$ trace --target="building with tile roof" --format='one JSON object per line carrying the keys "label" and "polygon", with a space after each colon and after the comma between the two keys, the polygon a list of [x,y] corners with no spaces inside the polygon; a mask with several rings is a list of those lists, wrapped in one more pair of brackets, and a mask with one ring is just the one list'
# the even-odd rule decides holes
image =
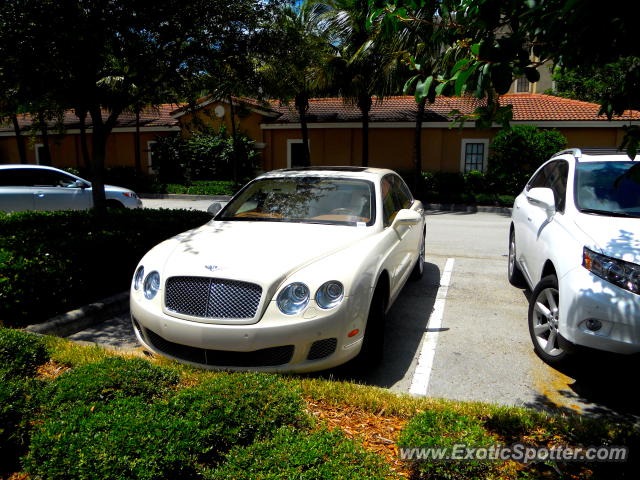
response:
{"label": "building with tile roof", "polygon": [[[520,93],[501,96],[501,105],[513,105],[513,125],[525,124],[558,129],[567,139],[569,147],[616,147],[622,142],[623,126],[640,122],[640,111],[629,111],[608,121],[604,115],[599,115],[599,105],[542,94]],[[464,171],[473,167],[485,170],[491,141],[500,127],[478,130],[470,120],[460,127],[452,127],[452,110],[469,115],[484,101],[470,97],[438,97],[435,103],[427,106],[423,119],[422,134],[422,170],[437,171]],[[274,101],[266,102],[245,98],[234,98],[234,110],[237,130],[253,139],[256,150],[261,151],[262,169],[266,171],[300,165],[302,157],[300,120],[293,105]],[[361,116],[358,109],[336,98],[311,99],[307,115],[311,165],[361,165]],[[418,110],[413,97],[397,96],[374,102],[370,115],[369,165],[392,168],[402,172],[412,170],[415,121]],[[190,106],[169,104],[140,112],[141,148],[146,172],[150,163],[149,146],[157,137],[181,132],[186,135],[205,126],[217,129],[224,125],[231,132],[230,103],[207,96]],[[63,118],[64,133],[51,133],[50,142],[54,166],[83,166],[79,140],[79,121],[72,112],[67,112]],[[107,166],[134,166],[135,115],[126,112],[119,119],[109,140],[107,156]],[[17,162],[17,151],[12,126],[3,124],[0,128],[0,164]],[[29,163],[38,163],[38,136],[29,147]],[[21,128],[32,127],[31,118],[25,116],[20,118]],[[88,118],[88,133],[90,142],[91,124]]]}

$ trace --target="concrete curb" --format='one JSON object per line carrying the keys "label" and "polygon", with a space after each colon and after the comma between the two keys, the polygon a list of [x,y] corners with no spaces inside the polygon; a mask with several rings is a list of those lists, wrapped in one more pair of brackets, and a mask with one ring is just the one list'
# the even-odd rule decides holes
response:
{"label": "concrete curb", "polygon": [[477,212],[486,213],[501,213],[510,215],[512,211],[512,207],[486,206],[467,205],[455,204],[445,204],[427,203],[423,205],[427,211],[443,211],[460,212],[479,213]]}
{"label": "concrete curb", "polygon": [[232,196],[224,195],[201,195],[179,194],[139,194],[140,199],[168,199],[191,200],[202,200],[221,201],[229,201]]}
{"label": "concrete curb", "polygon": [[127,291],[79,308],[52,318],[43,323],[26,326],[25,330],[36,333],[65,337],[73,334],[127,311],[129,307],[129,292]]}

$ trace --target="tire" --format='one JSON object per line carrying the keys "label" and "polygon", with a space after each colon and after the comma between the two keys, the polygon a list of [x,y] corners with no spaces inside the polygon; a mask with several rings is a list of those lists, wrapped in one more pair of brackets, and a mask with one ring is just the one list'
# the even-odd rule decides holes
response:
{"label": "tire", "polygon": [[508,280],[511,285],[520,288],[525,288],[526,286],[525,280],[523,275],[517,263],[516,254],[515,231],[512,229],[510,233],[509,244],[508,267]]}
{"label": "tire", "polygon": [[382,360],[384,352],[384,329],[386,314],[386,300],[384,294],[377,286],[371,302],[361,350],[356,360],[359,369],[366,369],[379,364]]}
{"label": "tire", "polygon": [[528,314],[528,323],[530,335],[536,353],[542,360],[551,365],[559,365],[568,363],[573,354],[571,344],[562,338],[558,332],[559,318],[559,294],[558,281],[556,275],[550,275],[543,278],[536,287],[531,295]]}
{"label": "tire", "polygon": [[410,280],[415,281],[419,280],[423,277],[424,273],[425,251],[425,236],[427,232],[423,231],[420,246],[420,251],[418,258],[414,267],[410,275]]}

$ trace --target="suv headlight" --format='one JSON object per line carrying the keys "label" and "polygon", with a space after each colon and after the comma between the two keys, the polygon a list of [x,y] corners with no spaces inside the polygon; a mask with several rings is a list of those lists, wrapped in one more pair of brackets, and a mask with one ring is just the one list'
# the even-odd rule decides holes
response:
{"label": "suv headlight", "polygon": [[606,280],[611,283],[633,293],[640,295],[640,265],[639,265],[603,255],[584,247],[583,252],[583,266],[595,275]]}
{"label": "suv headlight", "polygon": [[144,276],[144,268],[145,267],[141,266],[136,270],[134,277],[133,286],[135,290],[139,290],[142,284]]}
{"label": "suv headlight", "polygon": [[148,274],[144,282],[144,296],[149,300],[153,299],[156,295],[160,287],[160,276],[157,271],[153,271]]}
{"label": "suv headlight", "polygon": [[277,298],[277,304],[282,313],[289,315],[293,315],[298,313],[304,309],[308,305],[310,297],[310,292],[308,287],[304,283],[296,282],[288,285],[281,291]]}
{"label": "suv headlight", "polygon": [[321,309],[329,309],[335,307],[342,301],[344,294],[344,289],[342,284],[337,281],[330,281],[323,284],[317,291],[315,297],[316,302]]}

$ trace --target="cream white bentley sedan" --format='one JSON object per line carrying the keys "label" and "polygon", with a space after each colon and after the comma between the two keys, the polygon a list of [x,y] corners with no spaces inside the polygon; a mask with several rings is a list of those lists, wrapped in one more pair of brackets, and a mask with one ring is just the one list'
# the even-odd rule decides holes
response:
{"label": "cream white bentley sedan", "polygon": [[379,361],[382,356],[385,315],[409,277],[420,278],[423,273],[425,242],[425,221],[422,203],[414,199],[401,177],[389,170],[358,167],[323,167],[275,171],[262,175],[248,184],[205,226],[178,235],[156,246],[143,257],[135,272],[131,289],[131,313],[136,337],[145,348],[176,360],[209,368],[304,372],[326,369],[346,362],[359,355],[365,365]]}

